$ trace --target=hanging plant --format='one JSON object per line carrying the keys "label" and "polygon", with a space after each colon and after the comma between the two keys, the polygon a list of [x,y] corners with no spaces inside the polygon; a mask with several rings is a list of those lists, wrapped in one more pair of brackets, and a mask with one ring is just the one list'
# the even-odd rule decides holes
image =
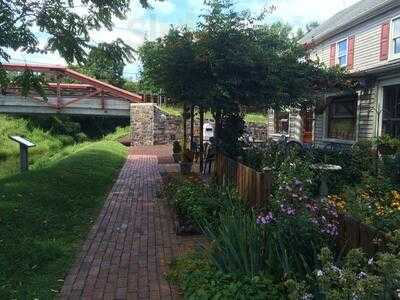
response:
{"label": "hanging plant", "polygon": [[46,84],[45,78],[43,74],[39,75],[37,75],[30,69],[25,69],[22,73],[16,76],[13,82],[13,83],[21,88],[21,95],[25,97],[29,96],[30,91],[32,91],[32,90],[36,92],[42,97],[46,103],[48,99],[46,95],[44,87]]}

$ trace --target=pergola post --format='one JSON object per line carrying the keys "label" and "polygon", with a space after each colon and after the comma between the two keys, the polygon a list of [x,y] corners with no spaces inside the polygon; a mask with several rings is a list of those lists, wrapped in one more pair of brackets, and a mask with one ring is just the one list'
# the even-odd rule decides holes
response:
{"label": "pergola post", "polygon": [[186,150],[187,144],[187,126],[186,122],[187,114],[187,108],[186,104],[183,104],[183,115],[182,113],[183,121],[183,150]]}
{"label": "pergola post", "polygon": [[194,105],[191,105],[190,110],[190,149],[193,150],[192,147],[194,140]]}
{"label": "pergola post", "polygon": [[200,141],[200,173],[204,172],[203,171],[204,153],[204,137],[203,133],[204,121],[204,110],[202,106],[200,106],[199,108],[200,122],[199,127],[200,133],[199,131]]}

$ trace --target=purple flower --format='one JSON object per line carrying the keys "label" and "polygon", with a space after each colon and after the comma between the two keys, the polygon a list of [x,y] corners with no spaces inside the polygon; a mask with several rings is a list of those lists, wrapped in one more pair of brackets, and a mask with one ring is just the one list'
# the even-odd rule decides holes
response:
{"label": "purple flower", "polygon": [[276,220],[274,218],[272,212],[268,212],[267,214],[258,216],[256,223],[258,224],[267,225],[265,224],[270,224]]}

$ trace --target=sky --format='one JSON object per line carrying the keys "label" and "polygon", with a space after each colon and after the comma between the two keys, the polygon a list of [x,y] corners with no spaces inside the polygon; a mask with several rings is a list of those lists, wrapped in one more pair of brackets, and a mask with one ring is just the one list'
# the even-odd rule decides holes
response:
{"label": "sky", "polygon": [[[128,44],[135,48],[139,47],[145,39],[152,40],[165,34],[171,25],[187,25],[191,27],[195,26],[198,20],[198,16],[204,12],[203,0],[165,0],[161,2],[150,0],[154,9],[146,10],[141,7],[138,0],[131,0],[131,8],[125,20],[120,20],[116,19],[114,28],[111,32],[105,29],[91,32],[91,37],[94,44],[101,42],[110,42],[118,38],[122,39]],[[272,22],[279,21],[290,24],[294,28],[304,27],[307,24],[313,21],[322,22],[341,10],[357,2],[359,0],[236,0],[235,2],[238,9],[246,9],[256,14],[261,12],[266,7],[275,6],[275,11],[271,14],[267,16],[265,22]],[[28,55],[22,52],[16,51],[10,51],[12,63],[23,63],[58,64],[65,65],[64,61],[57,53],[39,54],[32,54]],[[125,67],[124,72],[124,77],[128,79],[136,80],[138,76],[140,68],[140,62],[136,60]],[[42,33],[38,33],[38,39],[43,46],[45,45],[46,35]]]}

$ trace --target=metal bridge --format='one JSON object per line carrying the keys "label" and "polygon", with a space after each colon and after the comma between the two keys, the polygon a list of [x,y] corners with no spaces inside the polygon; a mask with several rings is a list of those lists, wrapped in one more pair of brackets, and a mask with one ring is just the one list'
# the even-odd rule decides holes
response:
{"label": "metal bridge", "polygon": [[[56,82],[49,82],[45,88],[47,99],[46,101],[33,91],[26,97],[21,95],[21,91],[19,87],[13,86],[6,89],[0,96],[0,113],[25,114],[51,114],[58,113],[76,115],[89,115],[130,116],[130,104],[133,103],[143,102],[143,96],[135,93],[124,90],[82,74],[63,66],[53,65],[11,64],[1,64],[7,71],[23,71],[27,69],[37,73],[42,73]],[[61,81],[69,81],[75,83],[61,83]]]}

